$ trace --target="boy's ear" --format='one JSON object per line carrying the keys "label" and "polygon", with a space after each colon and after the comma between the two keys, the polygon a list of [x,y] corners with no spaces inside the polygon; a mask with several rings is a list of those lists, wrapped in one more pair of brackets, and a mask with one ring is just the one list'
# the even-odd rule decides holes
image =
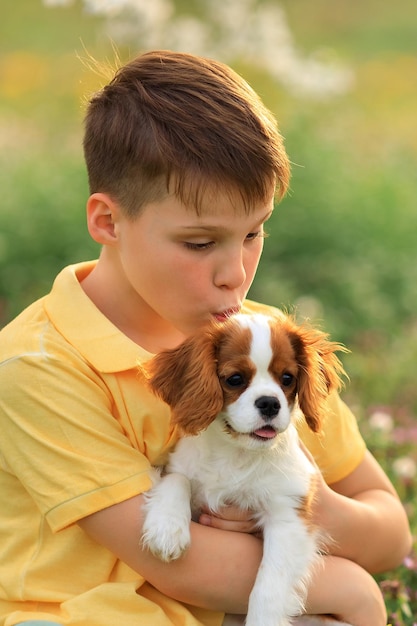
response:
{"label": "boy's ear", "polygon": [[89,233],[93,240],[102,245],[113,245],[117,242],[117,237],[115,229],[115,224],[120,214],[120,209],[116,202],[114,202],[108,194],[98,192],[93,194],[88,198],[87,205],[87,224]]}

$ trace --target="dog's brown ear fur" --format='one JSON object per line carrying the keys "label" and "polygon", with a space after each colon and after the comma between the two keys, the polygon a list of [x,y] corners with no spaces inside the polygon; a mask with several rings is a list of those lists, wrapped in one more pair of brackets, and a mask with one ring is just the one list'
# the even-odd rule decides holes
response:
{"label": "dog's brown ear fur", "polygon": [[289,333],[299,366],[298,391],[298,399],[300,407],[311,430],[315,432],[319,432],[326,409],[326,402],[329,394],[335,390],[339,390],[342,386],[342,377],[345,372],[336,352],[345,352],[349,351],[342,345],[328,340],[328,334],[305,325],[298,326],[290,322],[292,327]]}
{"label": "dog's brown ear fur", "polygon": [[208,327],[197,334],[187,339],[177,348],[159,353],[142,367],[151,390],[170,406],[173,424],[177,424],[184,435],[194,435],[208,427],[220,411],[223,405],[223,392],[217,374],[216,347],[216,333],[214,328]]}

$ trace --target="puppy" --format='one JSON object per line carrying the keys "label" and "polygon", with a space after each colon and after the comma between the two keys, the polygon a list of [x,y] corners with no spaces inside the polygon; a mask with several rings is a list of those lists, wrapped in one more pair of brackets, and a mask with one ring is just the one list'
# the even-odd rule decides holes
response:
{"label": "puppy", "polygon": [[310,511],[314,490],[316,470],[301,450],[295,425],[296,419],[305,419],[311,430],[318,433],[325,412],[328,394],[340,387],[343,368],[335,352],[345,349],[318,330],[297,325],[291,317],[237,314],[222,323],[213,323],[175,349],[159,354],[145,365],[150,388],[171,407],[173,421],[184,435],[171,454],[163,476],[146,495],[145,514],[142,543],[164,562],[179,558],[190,544],[190,520],[204,507],[214,511],[231,504],[253,511],[264,538],[263,559],[250,597],[246,626],[290,626],[292,617],[303,613],[308,574],[320,555],[320,535],[312,523]]}

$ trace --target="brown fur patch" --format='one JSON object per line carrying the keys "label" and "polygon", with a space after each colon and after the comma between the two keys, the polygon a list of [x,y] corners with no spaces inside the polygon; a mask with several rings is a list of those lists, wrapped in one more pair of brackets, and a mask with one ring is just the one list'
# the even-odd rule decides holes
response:
{"label": "brown fur patch", "polygon": [[342,386],[341,376],[344,372],[342,365],[336,354],[337,351],[347,351],[343,346],[335,342],[329,341],[327,334],[305,324],[299,325],[290,317],[286,317],[283,321],[277,320],[278,326],[281,322],[283,328],[286,332],[293,349],[297,365],[297,390],[299,405],[311,430],[315,432],[319,431],[326,409],[327,399],[330,392],[337,390]]}
{"label": "brown fur patch", "polygon": [[[256,371],[255,367],[249,356],[252,339],[252,334],[249,328],[242,328],[239,323],[231,318],[223,328],[223,332],[217,347],[217,373],[222,386],[224,397],[224,407],[230,404],[238,399],[244,389],[249,386]],[[226,382],[228,378],[236,374],[240,374],[244,381],[244,385],[235,388],[228,386]]]}
{"label": "brown fur patch", "polygon": [[[270,322],[271,336],[271,344],[273,355],[272,360],[270,364],[269,371],[276,381],[281,387],[286,397],[290,407],[294,404],[297,391],[297,382],[299,367],[297,360],[295,351],[286,328],[285,327],[281,318],[277,318]],[[291,374],[294,378],[293,382],[287,386],[283,384],[283,374]]]}

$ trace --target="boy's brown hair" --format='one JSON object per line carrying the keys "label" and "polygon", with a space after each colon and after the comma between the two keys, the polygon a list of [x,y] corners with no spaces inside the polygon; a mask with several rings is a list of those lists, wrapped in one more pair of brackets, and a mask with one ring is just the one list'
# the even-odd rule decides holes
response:
{"label": "boy's brown hair", "polygon": [[285,193],[289,180],[289,163],[275,119],[246,81],[227,66],[219,62],[189,54],[166,51],[153,51],[141,55],[119,69],[110,83],[92,98],[87,109],[85,124],[84,151],[91,193],[104,191],[120,204],[125,213],[134,218],[145,203],[162,199],[172,189],[181,201],[199,211],[205,189],[221,187],[239,191],[246,211],[256,202],[267,200],[274,188],[279,199]]}

